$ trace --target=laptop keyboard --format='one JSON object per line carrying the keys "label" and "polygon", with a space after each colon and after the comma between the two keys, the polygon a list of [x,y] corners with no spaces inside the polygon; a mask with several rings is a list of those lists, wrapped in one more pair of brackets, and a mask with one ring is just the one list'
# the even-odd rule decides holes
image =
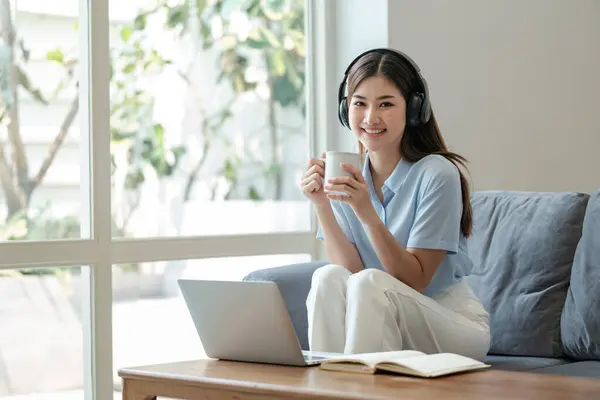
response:
{"label": "laptop keyboard", "polygon": [[327,359],[327,357],[318,356],[304,355],[304,359],[307,361],[319,361]]}
{"label": "laptop keyboard", "polygon": [[303,354],[305,361],[319,361],[327,359],[328,357],[321,356],[314,354],[308,351],[303,351]]}

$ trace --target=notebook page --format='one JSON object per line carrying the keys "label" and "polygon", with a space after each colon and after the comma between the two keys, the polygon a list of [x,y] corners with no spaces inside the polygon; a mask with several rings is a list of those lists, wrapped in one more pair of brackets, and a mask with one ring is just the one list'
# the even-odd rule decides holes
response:
{"label": "notebook page", "polygon": [[437,373],[443,371],[457,371],[466,368],[484,366],[485,364],[476,360],[456,354],[444,353],[437,354],[433,354],[420,357],[414,357],[398,360],[398,363],[427,375]]}
{"label": "notebook page", "polygon": [[423,356],[426,354],[416,351],[406,350],[404,351],[398,351],[380,352],[372,353],[350,354],[342,356],[334,357],[324,362],[331,361],[339,361],[346,360],[350,361],[353,360],[358,359],[371,365],[375,364],[379,362],[383,362],[402,359],[419,356]]}

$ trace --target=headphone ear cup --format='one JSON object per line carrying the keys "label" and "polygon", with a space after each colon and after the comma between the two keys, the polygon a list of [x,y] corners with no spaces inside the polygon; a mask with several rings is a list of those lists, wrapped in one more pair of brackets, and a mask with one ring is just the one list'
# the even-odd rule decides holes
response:
{"label": "headphone ear cup", "polygon": [[350,127],[350,126],[348,118],[347,101],[347,97],[343,97],[339,104],[338,115],[340,121],[342,125],[348,128]]}
{"label": "headphone ear cup", "polygon": [[422,124],[426,124],[430,119],[431,115],[431,106],[428,100],[425,100],[423,104],[420,112],[421,122]]}
{"label": "headphone ear cup", "polygon": [[423,101],[422,95],[419,93],[414,93],[411,97],[407,106],[407,126],[416,126],[420,125],[421,121],[420,115],[421,113],[421,108]]}

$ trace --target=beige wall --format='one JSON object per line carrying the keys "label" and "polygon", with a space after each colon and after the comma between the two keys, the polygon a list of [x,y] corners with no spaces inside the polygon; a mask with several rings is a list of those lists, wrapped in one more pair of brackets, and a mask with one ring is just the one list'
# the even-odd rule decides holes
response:
{"label": "beige wall", "polygon": [[475,189],[506,189],[548,191],[574,190],[587,192],[600,188],[600,29],[600,0],[450,0],[389,0],[389,41],[391,46],[404,50],[415,58],[429,82],[433,105],[444,135],[452,149],[468,157]]}

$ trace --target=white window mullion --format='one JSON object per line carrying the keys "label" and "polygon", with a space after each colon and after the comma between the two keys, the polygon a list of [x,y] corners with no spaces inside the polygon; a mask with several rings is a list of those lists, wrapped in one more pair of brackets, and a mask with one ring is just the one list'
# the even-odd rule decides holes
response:
{"label": "white window mullion", "polygon": [[95,251],[94,262],[82,270],[87,294],[83,310],[84,349],[85,363],[85,400],[113,399],[112,330],[112,294],[111,235],[111,166],[110,143],[109,42],[109,0],[80,0],[81,63],[79,88],[82,114],[82,131],[89,142],[83,147],[89,151],[89,170],[83,181],[87,183],[90,208],[82,220],[87,221],[91,215],[91,223],[88,227]]}
{"label": "white window mullion", "polygon": [[[274,233],[204,236],[126,239],[117,239],[111,244],[101,243],[97,240],[82,239],[78,240],[64,240],[37,242],[12,242],[0,243],[0,270],[4,269],[67,266],[77,266],[109,262],[111,264],[208,258],[219,257],[311,253],[317,241],[313,232],[301,231]],[[85,233],[87,221],[82,217],[82,229]]]}
{"label": "white window mullion", "polygon": [[[89,264],[97,260],[99,252],[98,247],[95,243],[89,240],[64,240],[59,241],[29,242],[8,242],[0,243],[0,270],[18,268],[22,267],[26,268],[68,266],[79,266]],[[82,219],[81,224],[83,232],[86,223]]]}
{"label": "white window mullion", "polygon": [[112,243],[112,264],[119,264],[158,261],[180,260],[225,257],[248,256],[278,254],[291,254],[310,253],[315,246],[314,234],[310,232],[293,232],[283,233],[275,234],[258,234],[197,237],[182,237],[147,239],[133,239],[117,240]]}
{"label": "white window mullion", "polygon": [[[336,136],[338,129],[337,106],[337,87],[341,78],[336,75],[335,49],[336,45],[336,30],[335,26],[336,18],[335,1],[307,0],[305,25],[307,52],[307,116],[306,121],[309,151],[311,157],[319,157],[324,150],[335,150]],[[319,241],[315,240],[311,253],[313,260],[323,259],[324,255],[323,247]],[[313,212],[311,216],[311,229],[316,235],[317,227],[317,220]]]}

